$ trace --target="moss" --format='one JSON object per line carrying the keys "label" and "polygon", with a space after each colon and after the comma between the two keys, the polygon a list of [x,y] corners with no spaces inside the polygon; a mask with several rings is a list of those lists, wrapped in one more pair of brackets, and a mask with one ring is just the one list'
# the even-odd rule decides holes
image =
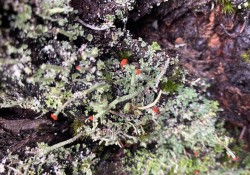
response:
{"label": "moss", "polygon": [[235,12],[235,8],[231,2],[227,0],[223,1],[222,2],[222,10],[224,14],[231,14]]}
{"label": "moss", "polygon": [[128,50],[123,50],[125,51],[118,51],[118,55],[120,60],[124,59],[122,58],[127,58],[127,59],[131,57],[132,56],[132,52]]}
{"label": "moss", "polygon": [[79,129],[80,131],[82,127],[84,121],[81,120],[76,118],[75,120],[74,118],[73,124],[72,122],[71,127],[73,131],[74,135],[78,135],[76,134],[79,133]]}
{"label": "moss", "polygon": [[243,62],[248,63],[250,63],[250,50],[247,51],[241,55]]}
{"label": "moss", "polygon": [[179,86],[179,85],[174,82],[175,81],[169,80],[165,80],[167,81],[161,81],[160,84],[160,89],[164,91],[165,92],[169,93],[173,93],[173,92],[177,91],[177,90]]}
{"label": "moss", "polygon": [[221,4],[223,13],[226,14],[231,14],[237,11],[245,11],[245,12],[249,9],[250,5],[250,1],[249,0],[245,1],[241,1],[237,2],[239,1],[236,2],[232,0],[217,0],[216,2]]}

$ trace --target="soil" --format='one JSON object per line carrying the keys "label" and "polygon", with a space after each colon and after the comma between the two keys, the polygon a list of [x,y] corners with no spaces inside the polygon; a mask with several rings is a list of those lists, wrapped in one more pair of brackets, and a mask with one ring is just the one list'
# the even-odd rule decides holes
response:
{"label": "soil", "polygon": [[[184,68],[188,70],[193,80],[205,79],[210,85],[208,96],[212,99],[217,100],[223,110],[219,116],[227,121],[226,127],[230,128],[235,127],[243,131],[240,135],[236,136],[246,140],[250,143],[250,65],[243,62],[241,58],[241,54],[246,52],[250,47],[250,35],[249,14],[243,14],[237,13],[223,16],[221,6],[216,6],[211,10],[213,4],[209,3],[198,9],[193,9],[186,6],[180,6],[173,8],[169,12],[164,11],[164,5],[153,9],[150,14],[144,15],[150,11],[144,8],[145,13],[139,17],[133,11],[127,27],[133,34],[135,38],[140,37],[149,42],[157,41],[161,45],[162,49],[166,49],[172,55],[179,53],[180,63]],[[39,115],[30,110],[16,109],[0,109],[0,159],[5,155],[7,150],[20,154],[24,152],[26,146],[35,146],[36,142],[46,142],[50,145],[67,139],[71,137],[71,131],[68,130],[71,121],[62,117],[56,122],[51,119],[48,114],[37,118]],[[89,4],[100,2],[86,0]],[[141,5],[142,8],[146,7]],[[83,15],[88,15],[89,13]]]}

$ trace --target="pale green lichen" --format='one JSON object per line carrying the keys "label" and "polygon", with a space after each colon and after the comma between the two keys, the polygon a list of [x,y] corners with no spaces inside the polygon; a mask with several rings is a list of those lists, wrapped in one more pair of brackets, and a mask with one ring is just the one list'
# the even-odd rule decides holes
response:
{"label": "pale green lichen", "polygon": [[[135,39],[129,31],[114,27],[113,23],[117,18],[125,24],[127,20],[129,10],[134,9],[135,0],[113,1],[117,7],[114,14],[108,14],[100,18],[105,21],[101,24],[89,24],[80,21],[74,9],[69,6],[69,0],[39,1],[22,1],[14,3],[7,1],[3,5],[5,10],[12,8],[14,12],[7,20],[12,24],[8,31],[1,31],[1,36],[4,36],[0,46],[0,57],[0,71],[1,75],[0,94],[0,107],[21,107],[44,113],[51,111],[56,115],[62,114],[76,120],[73,125],[75,135],[71,139],[49,146],[45,143],[40,143],[37,148],[27,149],[27,159],[21,162],[17,156],[8,155],[2,163],[8,172],[12,171],[27,174],[41,174],[46,173],[65,174],[67,167],[74,174],[92,174],[98,161],[94,149],[90,149],[87,145],[73,145],[78,138],[86,138],[103,146],[114,145],[124,147],[124,145],[137,144],[146,148],[152,144],[157,146],[154,154],[147,151],[135,152],[135,157],[126,157],[136,166],[131,166],[129,170],[133,174],[151,173],[156,174],[167,173],[171,174],[177,173],[181,174],[190,173],[196,169],[202,172],[208,172],[207,166],[209,161],[213,162],[211,170],[216,168],[214,156],[220,157],[223,150],[234,155],[227,147],[228,143],[221,133],[216,133],[215,124],[216,120],[215,115],[217,108],[217,103],[207,100],[192,88],[182,85],[188,83],[183,72],[177,65],[178,57],[169,57],[156,42],[149,44],[141,39]],[[195,148],[205,155],[206,161],[196,163],[200,166],[192,165],[193,159],[189,150]],[[128,60],[127,65],[121,66],[120,61],[124,59]],[[15,35],[10,35],[15,29],[19,33]],[[166,84],[162,87],[158,85],[165,80]],[[158,110],[153,110],[151,105],[157,106]],[[136,158],[142,162],[137,166]],[[220,152],[216,153],[214,148],[219,148]],[[141,70],[138,75],[135,70]],[[6,161],[12,163],[5,165]],[[72,147],[66,146],[73,143]],[[125,167],[131,164],[124,164]]]}

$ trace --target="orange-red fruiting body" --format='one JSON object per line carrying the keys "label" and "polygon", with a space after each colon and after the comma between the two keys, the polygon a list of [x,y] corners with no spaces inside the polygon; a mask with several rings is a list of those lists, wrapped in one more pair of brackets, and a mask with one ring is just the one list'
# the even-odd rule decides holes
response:
{"label": "orange-red fruiting body", "polygon": [[160,112],[158,107],[157,106],[153,106],[152,109],[156,114],[159,114]]}
{"label": "orange-red fruiting body", "polygon": [[91,121],[93,121],[93,116],[90,116],[89,119]]}
{"label": "orange-red fruiting body", "polygon": [[121,67],[125,67],[123,66],[127,65],[128,61],[129,60],[125,58],[121,60],[120,65]]}
{"label": "orange-red fruiting body", "polygon": [[136,75],[139,75],[141,73],[140,69],[136,69]]}
{"label": "orange-red fruiting body", "polygon": [[54,115],[56,114],[52,114],[50,115],[53,120],[56,121],[58,120],[58,116]]}
{"label": "orange-red fruiting body", "polygon": [[74,67],[79,71],[81,70],[81,67],[79,66]]}

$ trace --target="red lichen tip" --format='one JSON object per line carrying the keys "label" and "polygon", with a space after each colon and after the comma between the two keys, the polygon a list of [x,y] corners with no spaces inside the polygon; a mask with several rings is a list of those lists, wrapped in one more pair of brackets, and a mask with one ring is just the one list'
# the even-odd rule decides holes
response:
{"label": "red lichen tip", "polygon": [[56,114],[51,114],[50,117],[55,121],[59,120],[58,119],[58,116],[54,115]]}
{"label": "red lichen tip", "polygon": [[200,171],[198,170],[194,170],[194,172],[192,172],[196,175],[199,175],[200,173]]}
{"label": "red lichen tip", "polygon": [[152,108],[153,112],[155,112],[157,114],[161,113],[160,112],[158,107],[157,106],[153,106]]}
{"label": "red lichen tip", "polygon": [[141,73],[140,69],[136,69],[136,75],[139,75]]}
{"label": "red lichen tip", "polygon": [[238,162],[240,159],[237,155],[236,157],[231,160]]}
{"label": "red lichen tip", "polygon": [[228,158],[236,162],[239,161],[240,158],[237,156],[236,156],[233,158],[232,156],[228,156]]}
{"label": "red lichen tip", "polygon": [[74,67],[79,71],[81,70],[81,67],[79,66]]}
{"label": "red lichen tip", "polygon": [[197,151],[193,151],[194,156],[197,157],[199,156],[199,152]]}
{"label": "red lichen tip", "polygon": [[125,58],[121,60],[120,65],[121,67],[125,67],[123,66],[127,65],[128,61],[129,60]]}
{"label": "red lichen tip", "polygon": [[89,119],[91,121],[93,121],[93,116],[90,116]]}

